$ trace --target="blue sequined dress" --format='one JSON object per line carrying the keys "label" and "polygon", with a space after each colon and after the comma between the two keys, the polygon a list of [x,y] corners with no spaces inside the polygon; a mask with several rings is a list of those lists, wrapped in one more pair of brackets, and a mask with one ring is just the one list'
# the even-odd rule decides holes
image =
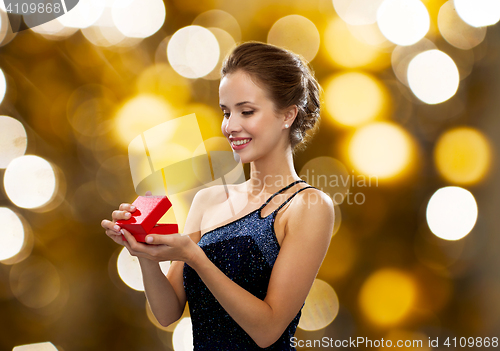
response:
{"label": "blue sequined dress", "polygon": [[[225,274],[233,281],[260,299],[265,299],[272,270],[280,249],[274,230],[274,221],[279,210],[299,192],[312,187],[308,186],[300,189],[287,198],[279,207],[266,217],[261,217],[261,211],[275,196],[304,180],[299,180],[292,183],[275,193],[259,208],[238,219],[205,233],[198,243],[210,260]],[[266,348],[259,347],[255,342],[233,319],[223,308],[198,275],[196,271],[185,263],[183,273],[185,290],[190,312],[193,330],[194,351],[210,350],[223,351],[278,350],[296,350],[290,344],[290,338],[294,336],[301,314],[301,309],[277,341],[272,345]]]}

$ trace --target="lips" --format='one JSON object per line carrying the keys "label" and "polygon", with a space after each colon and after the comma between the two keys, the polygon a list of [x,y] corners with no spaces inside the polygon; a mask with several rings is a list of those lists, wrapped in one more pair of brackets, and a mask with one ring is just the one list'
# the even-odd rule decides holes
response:
{"label": "lips", "polygon": [[231,139],[231,146],[233,149],[234,150],[239,150],[244,148],[250,143],[252,139],[250,138],[233,138],[235,139]]}

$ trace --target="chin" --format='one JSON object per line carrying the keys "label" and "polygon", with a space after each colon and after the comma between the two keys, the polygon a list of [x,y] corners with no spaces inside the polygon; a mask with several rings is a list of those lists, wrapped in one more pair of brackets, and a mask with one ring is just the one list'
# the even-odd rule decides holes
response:
{"label": "chin", "polygon": [[252,162],[253,160],[248,157],[240,155],[240,154],[234,152],[232,153],[236,154],[235,159],[238,163],[238,159],[236,159],[236,157],[239,158],[239,162],[243,163],[241,164],[246,164]]}

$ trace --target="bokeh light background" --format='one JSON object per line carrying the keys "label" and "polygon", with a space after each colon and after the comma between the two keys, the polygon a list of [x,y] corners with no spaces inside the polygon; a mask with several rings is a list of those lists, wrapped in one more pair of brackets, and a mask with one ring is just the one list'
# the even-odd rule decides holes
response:
{"label": "bokeh light background", "polygon": [[[75,10],[44,25],[12,33],[5,11],[0,10],[0,213],[0,350],[192,350],[191,323],[187,308],[181,321],[165,328],[155,320],[146,301],[137,260],[106,237],[99,223],[123,202],[132,202],[136,196],[129,169],[127,147],[133,137],[167,120],[195,112],[207,150],[230,150],[220,137],[222,114],[218,108],[219,67],[224,56],[234,44],[253,39],[286,47],[309,59],[324,90],[321,126],[307,149],[295,155],[296,169],[304,180],[333,196],[337,218],[331,245],[307,300],[296,336],[301,339],[365,337],[374,340],[422,340],[426,350],[428,338],[500,337],[500,216],[500,194],[498,157],[500,124],[500,3],[496,0],[250,0],[81,0]],[[164,262],[161,269],[167,273],[170,262]]]}

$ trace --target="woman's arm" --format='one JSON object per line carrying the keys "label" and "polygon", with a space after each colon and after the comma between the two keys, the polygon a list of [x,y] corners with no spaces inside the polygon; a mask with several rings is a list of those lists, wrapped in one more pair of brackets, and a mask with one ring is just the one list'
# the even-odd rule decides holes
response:
{"label": "woman's arm", "polygon": [[[183,277],[184,261],[173,261],[166,276],[162,273],[158,263],[151,259],[138,257],[140,262],[142,271],[146,297],[153,313],[161,325],[167,326],[176,321],[182,316],[187,300],[184,288],[184,281]],[[206,189],[202,189],[195,194],[185,223],[184,232],[195,244],[201,239],[200,225],[206,203],[203,197],[207,195]],[[176,300],[176,304],[171,302]],[[157,261],[161,261],[160,257]]]}
{"label": "woman's arm", "polygon": [[[273,344],[281,335],[300,309],[308,294],[328,249],[333,231],[334,217],[333,201],[324,193],[315,189],[303,191],[297,195],[295,201],[291,201],[289,208],[289,219],[285,229],[286,235],[281,247],[280,252],[273,268],[266,297],[261,300],[231,280],[210,261],[204,253],[194,256],[192,261],[188,263],[197,273],[228,314],[240,325],[259,346],[264,348]],[[320,199],[319,203],[312,204],[306,201],[306,191],[315,191]]]}
{"label": "woman's arm", "polygon": [[[158,262],[166,260],[160,255],[146,255],[139,252],[140,248],[148,245],[137,243],[133,236],[124,229],[124,234],[127,239],[128,248],[132,255],[138,256],[142,273],[146,297],[152,311],[159,323],[163,326],[167,326],[176,321],[181,317],[186,305],[186,296],[183,284],[184,284],[183,275],[184,261],[178,260],[172,262],[166,276],[162,272]],[[202,189],[195,195],[187,217],[184,232],[189,234],[182,235],[183,239],[197,243],[200,239],[200,224],[206,202],[203,199],[206,189]]]}

